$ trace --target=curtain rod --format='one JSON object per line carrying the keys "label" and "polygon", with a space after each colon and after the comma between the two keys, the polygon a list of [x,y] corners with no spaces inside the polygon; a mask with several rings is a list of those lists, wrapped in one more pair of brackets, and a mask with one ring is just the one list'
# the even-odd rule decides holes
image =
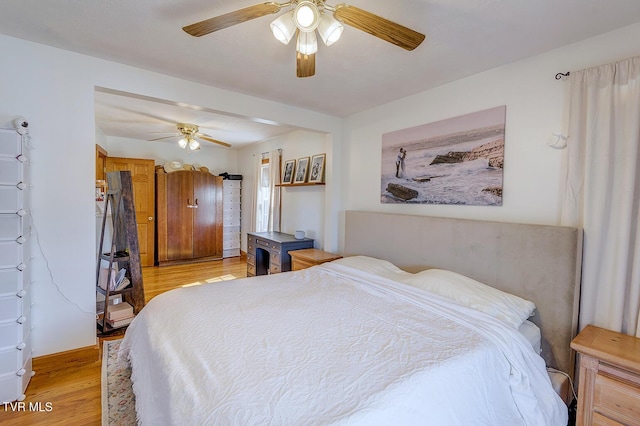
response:
{"label": "curtain rod", "polygon": [[[265,155],[270,153],[270,151],[266,151],[268,152],[263,152],[259,155]],[[278,148],[277,150],[278,150],[281,155],[282,153],[282,148]],[[253,156],[254,156],[259,154],[253,154]]]}
{"label": "curtain rod", "polygon": [[569,71],[565,73],[561,73],[561,72],[556,74],[555,77],[556,80],[560,80],[563,77],[567,77],[571,74],[570,73]]}
{"label": "curtain rod", "polygon": [[[271,152],[269,151],[265,152],[262,152],[262,155],[268,154]],[[281,155],[282,152],[282,148],[278,148],[277,150],[278,150]]]}

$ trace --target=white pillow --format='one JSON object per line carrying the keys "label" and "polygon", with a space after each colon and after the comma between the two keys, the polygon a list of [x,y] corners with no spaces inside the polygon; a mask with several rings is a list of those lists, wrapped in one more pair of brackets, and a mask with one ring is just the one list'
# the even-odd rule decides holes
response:
{"label": "white pillow", "polygon": [[394,280],[399,280],[414,275],[399,268],[391,262],[384,260],[366,256],[351,256],[343,258],[331,262],[333,263],[342,265]]}
{"label": "white pillow", "polygon": [[536,305],[532,302],[494,288],[457,273],[440,269],[430,269],[405,277],[401,282],[420,288],[466,306],[488,314],[502,321],[516,329],[528,318],[532,315]]}

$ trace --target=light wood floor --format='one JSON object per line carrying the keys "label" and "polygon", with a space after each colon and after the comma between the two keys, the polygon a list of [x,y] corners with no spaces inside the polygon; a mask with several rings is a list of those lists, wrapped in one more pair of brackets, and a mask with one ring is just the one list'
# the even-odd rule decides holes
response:
{"label": "light wood floor", "polygon": [[[0,422],[3,426],[24,425],[79,425],[101,425],[101,354],[102,338],[96,347],[39,357],[34,359],[33,367],[36,373],[27,389],[24,409],[15,411],[9,406],[0,405]],[[238,258],[230,258],[219,261],[172,266],[143,268],[143,282],[146,302],[164,292],[178,287],[246,277],[246,255]],[[111,338],[123,337],[116,335]]]}

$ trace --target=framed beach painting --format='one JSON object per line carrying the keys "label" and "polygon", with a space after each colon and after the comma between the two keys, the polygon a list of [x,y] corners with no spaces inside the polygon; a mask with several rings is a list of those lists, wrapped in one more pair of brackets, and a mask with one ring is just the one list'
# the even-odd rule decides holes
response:
{"label": "framed beach painting", "polygon": [[325,160],[326,156],[323,152],[323,154],[319,154],[312,156],[311,161],[311,169],[309,179],[309,183],[320,183],[324,182],[324,174]]}
{"label": "framed beach painting", "polygon": [[282,184],[291,184],[293,181],[294,172],[296,160],[287,160],[284,164],[282,176]]}
{"label": "framed beach painting", "polygon": [[502,205],[502,200],[506,106],[501,106],[410,128],[382,134],[381,203],[408,203],[498,206]]}
{"label": "framed beach painting", "polygon": [[302,157],[297,160],[294,179],[293,183],[296,184],[306,183],[308,172],[310,157]]}

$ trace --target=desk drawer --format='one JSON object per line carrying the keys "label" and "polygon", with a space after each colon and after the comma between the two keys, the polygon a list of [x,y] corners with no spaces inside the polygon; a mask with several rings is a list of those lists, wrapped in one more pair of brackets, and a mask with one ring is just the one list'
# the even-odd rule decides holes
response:
{"label": "desk drawer", "polygon": [[255,265],[249,264],[247,264],[247,272],[248,276],[255,276],[256,272],[256,268]]}
{"label": "desk drawer", "polygon": [[281,266],[280,264],[272,263],[269,267],[269,273],[272,274],[281,273],[282,271]]}
{"label": "desk drawer", "polygon": [[256,238],[256,245],[258,246],[267,248],[271,250],[271,251],[275,251],[280,252],[281,248],[281,244],[270,241],[261,239],[260,238]]}

